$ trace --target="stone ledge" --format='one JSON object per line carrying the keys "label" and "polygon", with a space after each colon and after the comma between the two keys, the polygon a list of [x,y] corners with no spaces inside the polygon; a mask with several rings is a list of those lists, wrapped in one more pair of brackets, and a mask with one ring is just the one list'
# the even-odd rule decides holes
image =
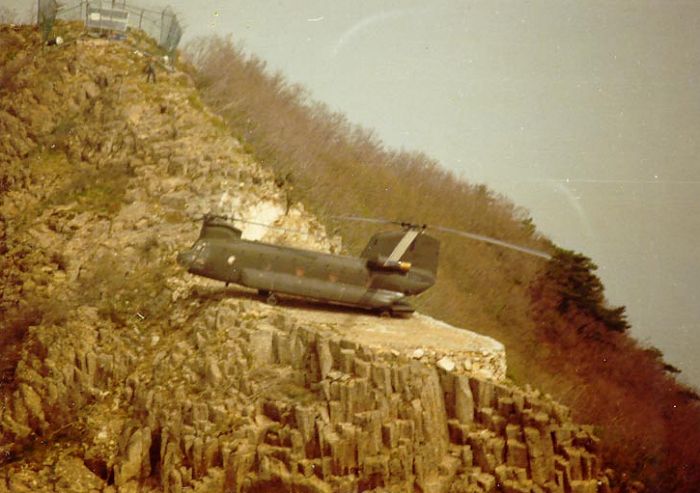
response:
{"label": "stone ledge", "polygon": [[506,354],[504,345],[492,338],[464,329],[458,328],[425,315],[418,313],[407,319],[388,319],[356,311],[342,311],[337,309],[325,310],[319,304],[320,308],[281,307],[274,310],[283,310],[300,325],[311,324],[320,326],[337,337],[360,344],[381,352],[394,352],[426,363],[431,362],[448,372],[467,373],[486,379],[497,381],[506,380]]}

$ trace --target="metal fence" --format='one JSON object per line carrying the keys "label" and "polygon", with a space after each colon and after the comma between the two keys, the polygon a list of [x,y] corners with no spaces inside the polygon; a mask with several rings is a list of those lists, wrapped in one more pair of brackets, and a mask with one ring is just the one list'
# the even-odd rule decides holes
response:
{"label": "metal fence", "polygon": [[159,46],[170,53],[174,52],[180,42],[183,32],[181,25],[174,11],[169,7],[159,10],[153,10],[140,7],[128,3],[124,0],[84,0],[70,4],[66,2],[59,6],[56,0],[38,0],[37,21],[46,39],[56,19],[82,21],[88,24],[89,12],[100,11],[119,10],[128,13],[127,20],[127,27],[142,30],[157,41]]}
{"label": "metal fence", "polygon": [[103,5],[95,5],[91,3],[87,5],[87,14],[85,23],[88,30],[127,32],[128,28],[128,22],[129,12],[125,9],[118,6],[114,6],[105,8]]}
{"label": "metal fence", "polygon": [[39,27],[42,34],[42,38],[46,40],[50,34],[54,24],[58,8],[58,4],[56,0],[38,0],[37,19],[37,24]]}

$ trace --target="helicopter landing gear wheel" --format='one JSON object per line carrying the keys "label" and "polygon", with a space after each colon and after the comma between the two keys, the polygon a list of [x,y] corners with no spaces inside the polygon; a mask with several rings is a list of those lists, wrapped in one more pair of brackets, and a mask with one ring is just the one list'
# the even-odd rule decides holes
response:
{"label": "helicopter landing gear wheel", "polygon": [[390,318],[392,317],[392,313],[390,309],[383,309],[379,312],[379,316],[382,318]]}
{"label": "helicopter landing gear wheel", "polygon": [[271,306],[273,306],[277,305],[278,301],[278,300],[277,296],[273,293],[269,293],[266,299],[266,303]]}

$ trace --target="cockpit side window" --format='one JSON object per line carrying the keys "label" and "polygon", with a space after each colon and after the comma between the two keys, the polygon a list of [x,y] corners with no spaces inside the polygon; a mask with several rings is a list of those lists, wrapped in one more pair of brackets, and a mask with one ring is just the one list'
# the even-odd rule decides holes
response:
{"label": "cockpit side window", "polygon": [[201,240],[196,241],[191,250],[193,255],[193,265],[201,267],[203,266],[206,260],[208,248],[208,242]]}

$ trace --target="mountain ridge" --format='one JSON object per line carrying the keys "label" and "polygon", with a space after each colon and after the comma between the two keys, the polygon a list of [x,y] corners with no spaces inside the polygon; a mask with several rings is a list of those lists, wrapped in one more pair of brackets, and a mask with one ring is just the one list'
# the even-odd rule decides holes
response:
{"label": "mountain ridge", "polygon": [[[466,365],[455,367],[461,351],[440,354],[430,349],[371,347],[351,328],[355,341],[332,326],[362,319],[355,313],[325,314],[292,307],[268,307],[245,293],[187,275],[174,262],[176,252],[196,237],[196,216],[213,209],[247,218],[268,215],[280,226],[302,229],[302,234],[266,232],[264,239],[329,251],[340,246],[300,204],[288,199],[272,173],[258,164],[201,101],[190,77],[176,68],[160,67],[154,85],[143,77],[144,54],[156,52],[154,46],[137,34],[122,43],[83,37],[79,24],[60,25],[66,44],[47,47],[32,27],[3,28],[5,78],[2,94],[2,246],[2,369],[0,421],[0,491],[281,491],[480,491],[547,487],[552,491],[587,490],[608,484],[592,429],[572,424],[568,410],[547,396],[500,382],[506,370],[501,346],[494,344],[493,362],[477,334],[454,333],[471,339]],[[387,321],[412,327],[439,325],[418,316],[415,321]],[[475,375],[479,367],[488,370],[486,378]]]}
{"label": "mountain ridge", "polygon": [[[187,276],[174,264],[175,252],[195,240],[197,225],[192,219],[209,210],[277,221],[276,225],[304,231],[299,235],[246,230],[249,236],[315,249],[340,251],[341,243],[300,203],[312,190],[292,168],[283,169],[248,134],[207,108],[226,108],[224,100],[212,101],[195,72],[159,66],[155,85],[146,82],[143,57],[158,51],[149,40],[134,32],[124,43],[82,37],[79,24],[58,24],[67,42],[63,47],[44,47],[33,28],[3,28],[3,71],[0,154],[3,158],[1,221],[3,245],[2,452],[6,459],[0,490],[19,491],[80,479],[82,491],[197,491],[287,488],[305,491],[407,490],[504,491],[593,491],[622,487],[620,476],[604,470],[600,452],[605,446],[591,428],[572,424],[569,410],[541,393],[477,377],[463,366],[449,371],[436,365],[442,356],[429,352],[416,359],[413,350],[380,351],[329,331],[328,320],[295,322],[287,313],[299,310],[293,306],[268,308],[244,293]],[[446,244],[446,257],[470,252],[464,279],[458,282],[441,272],[445,289],[463,293],[466,281],[476,293],[473,305],[489,304],[472,318],[448,317],[449,322],[479,329],[496,323],[486,313],[494,312],[502,333],[515,328],[511,310],[529,310],[519,305],[534,268],[523,264],[504,274],[493,270],[513,258],[481,246],[470,248]],[[434,181],[447,189],[480,194],[487,205],[470,205],[473,215],[486,217],[499,201],[482,188],[456,184],[438,171]],[[459,301],[429,291],[418,303],[438,310]],[[387,171],[376,168],[376,182],[410,174],[409,164]],[[326,148],[325,156],[341,170],[353,168]],[[533,235],[533,226],[522,216],[516,235]],[[350,251],[368,234],[360,227],[348,240]],[[514,209],[510,206],[491,223],[491,235]],[[501,293],[503,276],[514,279],[513,285]],[[388,193],[388,214],[399,203]],[[255,93],[240,92],[238,100],[255,99]],[[399,155],[417,166],[423,165],[409,155]],[[439,204],[427,204],[436,215]]]}

